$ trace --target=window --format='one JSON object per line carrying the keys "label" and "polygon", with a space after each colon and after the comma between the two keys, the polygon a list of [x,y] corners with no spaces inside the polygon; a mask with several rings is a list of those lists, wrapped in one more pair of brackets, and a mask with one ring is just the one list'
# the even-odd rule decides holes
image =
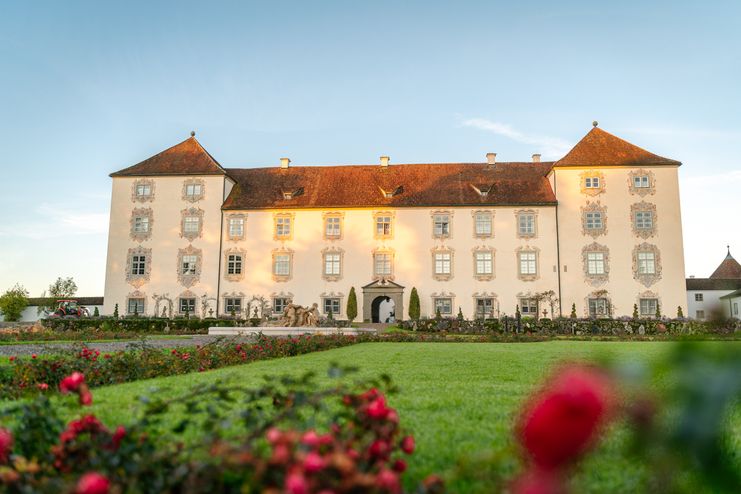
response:
{"label": "window", "polygon": [[694,296],[696,302],[700,302],[704,301],[704,294],[702,293],[696,293]]}
{"label": "window", "polygon": [[151,184],[148,184],[144,183],[142,184],[137,184],[135,188],[135,195],[140,198],[143,198],[151,196],[151,190],[152,192]]}
{"label": "window", "polygon": [[390,215],[378,215],[375,219],[376,223],[376,227],[375,231],[376,233],[376,237],[386,238],[391,236],[392,232],[392,219]]}
{"label": "window", "polygon": [[588,230],[601,230],[603,227],[603,221],[602,212],[597,212],[593,211],[591,212],[585,212],[585,228]]}
{"label": "window", "polygon": [[635,225],[636,229],[643,230],[649,230],[653,228],[653,215],[651,211],[635,211]]}
{"label": "window", "polygon": [[482,251],[480,252],[475,252],[475,275],[493,275],[493,258],[491,251]]}
{"label": "window", "polygon": [[637,256],[638,264],[638,274],[655,274],[656,270],[655,263],[655,254],[652,252],[638,252]]}
{"label": "window", "polygon": [[280,276],[285,277],[290,276],[291,272],[291,255],[286,253],[284,254],[276,254],[274,257],[274,264],[273,271],[276,276]]}
{"label": "window", "polygon": [[323,314],[330,314],[336,315],[340,314],[340,298],[323,298]]}
{"label": "window", "polygon": [[598,177],[586,177],[585,180],[585,188],[591,189],[595,189],[600,188],[600,178]]}
{"label": "window", "polygon": [[237,275],[242,274],[242,266],[243,262],[242,255],[236,254],[229,254],[227,257],[227,274],[232,275]]}
{"label": "window", "polygon": [[282,314],[287,306],[291,303],[291,299],[286,297],[274,297],[273,300],[273,312],[277,314]]}
{"label": "window", "polygon": [[739,303],[735,302],[733,304],[733,316],[736,317],[739,315],[739,309],[738,304]]}
{"label": "window", "polygon": [[146,267],[146,255],[133,255],[131,263],[131,275],[145,275]]}
{"label": "window", "polygon": [[142,315],[144,312],[144,308],[145,298],[129,298],[127,306],[127,313],[131,315]]}
{"label": "window", "polygon": [[438,298],[433,299],[435,314],[439,313],[443,316],[448,316],[452,315],[452,298],[446,297],[442,297]]}
{"label": "window", "polygon": [[182,258],[181,273],[184,275],[195,275],[197,271],[197,267],[198,255],[183,255]]}
{"label": "window", "polygon": [[275,234],[276,238],[281,239],[289,239],[291,236],[291,217],[284,216],[276,217],[275,226]]}
{"label": "window", "polygon": [[451,274],[451,259],[452,257],[450,252],[436,252],[434,255],[434,274],[439,275],[447,275]]}
{"label": "window", "polygon": [[607,307],[608,307],[607,299],[603,298],[591,298],[588,300],[589,312],[590,317],[604,317],[608,315]]}
{"label": "window", "polygon": [[341,253],[324,253],[324,275],[331,276],[339,276],[341,273]]}
{"label": "window", "polygon": [[433,214],[433,235],[438,238],[443,237],[448,237],[450,234],[450,214]]}
{"label": "window", "polygon": [[480,237],[490,237],[492,234],[492,217],[491,213],[487,212],[476,212],[474,218],[475,232],[475,236]]}
{"label": "window", "polygon": [[149,233],[149,216],[136,216],[134,218],[133,229],[134,233]]}
{"label": "window", "polygon": [[325,218],[325,238],[330,239],[335,239],[341,237],[341,218],[337,216],[329,216]]}
{"label": "window", "polygon": [[538,303],[536,299],[530,298],[519,298],[520,307],[520,311],[522,315],[533,316],[537,314],[538,308]]}
{"label": "window", "polygon": [[588,252],[587,255],[587,273],[590,275],[600,275],[605,274],[605,262],[604,253],[600,252]]}
{"label": "window", "polygon": [[635,188],[649,188],[650,186],[649,177],[646,175],[641,175],[639,176],[634,176],[633,180],[633,184]]}
{"label": "window", "polygon": [[520,236],[531,236],[535,235],[535,214],[529,213],[520,213],[518,216],[518,232]]}
{"label": "window", "polygon": [[198,233],[200,229],[200,216],[185,216],[183,222],[183,231],[186,233]]}
{"label": "window", "polygon": [[392,257],[390,253],[375,253],[374,256],[374,274],[381,277],[386,276],[390,276],[392,273]]}
{"label": "window", "polygon": [[696,310],[696,319],[704,319],[705,317],[705,311],[703,310]]}
{"label": "window", "polygon": [[228,230],[230,238],[242,238],[244,234],[244,219],[239,217],[229,218],[229,228]]}
{"label": "window", "polygon": [[196,305],[196,298],[179,298],[179,312],[184,314],[186,313],[190,314],[194,314]]}
{"label": "window", "polygon": [[536,253],[531,251],[525,251],[519,253],[519,273],[522,275],[533,275],[537,274],[537,270]]}
{"label": "window", "polygon": [[185,189],[185,196],[191,199],[198,198],[202,196],[203,187],[202,184],[196,183],[197,184],[189,183],[191,184],[186,184]]}
{"label": "window", "polygon": [[493,317],[493,298],[484,297],[475,299],[476,307],[476,317],[480,319],[490,318]]}
{"label": "window", "polygon": [[639,312],[641,316],[654,316],[657,311],[658,300],[654,298],[641,298],[639,301]]}
{"label": "window", "polygon": [[226,314],[241,314],[242,310],[242,298],[225,298],[225,310]]}

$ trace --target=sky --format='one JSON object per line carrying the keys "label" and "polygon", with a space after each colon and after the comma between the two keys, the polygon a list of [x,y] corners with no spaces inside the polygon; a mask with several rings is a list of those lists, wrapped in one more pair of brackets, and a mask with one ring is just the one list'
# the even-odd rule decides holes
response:
{"label": "sky", "polygon": [[726,255],[726,244],[741,259],[739,217],[741,172],[741,1],[516,1],[231,2],[143,1],[109,2],[0,0],[0,211],[0,292],[19,282],[37,297],[57,276],[74,276],[81,296],[103,295],[111,182],[109,173],[136,163],[187,138],[192,129],[206,149],[225,167],[273,166],[287,155],[294,165],[376,163],[380,155],[390,155],[391,163],[484,161],[486,152],[496,152],[500,161],[527,161],[534,152],[557,160],[599,120],[600,127],[657,154],[682,161],[680,185],[687,276],[707,277]]}

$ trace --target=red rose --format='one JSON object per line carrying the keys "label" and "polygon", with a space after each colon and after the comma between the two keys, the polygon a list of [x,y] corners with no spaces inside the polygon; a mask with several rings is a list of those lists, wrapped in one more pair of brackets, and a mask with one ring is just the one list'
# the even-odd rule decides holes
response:
{"label": "red rose", "polygon": [[325,468],[325,461],[318,453],[314,452],[310,452],[306,457],[304,461],[304,468],[307,473],[315,473],[320,471]]}
{"label": "red rose", "polygon": [[36,359],[37,357],[37,355],[36,354],[32,354],[32,359]]}
{"label": "red rose", "polygon": [[10,452],[11,452],[14,440],[12,434],[9,430],[4,428],[0,428],[0,463],[7,463]]}
{"label": "red rose", "polygon": [[292,473],[287,475],[285,481],[285,491],[290,494],[308,494],[309,490],[309,486],[307,480],[302,474],[298,473]]}
{"label": "red rose", "polygon": [[369,448],[369,452],[371,457],[384,459],[388,457],[390,450],[389,443],[383,440],[378,439],[373,442]]}
{"label": "red rose", "polygon": [[382,469],[378,474],[376,478],[376,484],[382,491],[386,491],[392,493],[397,493],[401,491],[400,481],[398,475],[392,471],[388,469]]}
{"label": "red rose", "polygon": [[407,454],[412,454],[415,448],[415,441],[413,436],[407,436],[402,439],[400,446],[403,452]]}
{"label": "red rose", "polygon": [[86,406],[90,406],[91,405],[93,401],[93,397],[91,392],[87,389],[87,386],[84,386],[84,389],[80,389],[79,401],[80,405]]}
{"label": "red rose", "polygon": [[109,492],[110,484],[109,480],[105,476],[95,472],[91,472],[82,476],[78,482],[76,489],[76,494],[106,494]]}
{"label": "red rose", "polygon": [[79,372],[74,372],[69,376],[65,377],[60,383],[60,391],[63,393],[67,393],[73,391],[77,391],[80,385],[84,383],[84,375]]}
{"label": "red rose", "polygon": [[386,406],[386,402],[384,396],[381,395],[377,398],[371,402],[367,409],[367,413],[369,417],[373,419],[382,420],[386,418],[389,414],[391,410]]}
{"label": "red rose", "polygon": [[38,389],[43,391],[48,389],[48,387],[49,387],[47,383],[38,383],[37,386]]}
{"label": "red rose", "polygon": [[398,459],[396,460],[395,460],[392,466],[393,470],[399,473],[403,473],[407,468],[407,463],[402,459]]}
{"label": "red rose", "polygon": [[126,430],[124,426],[119,425],[116,429],[112,437],[112,444],[114,449],[118,449],[120,445],[121,441],[122,441],[126,434]]}
{"label": "red rose", "polygon": [[583,367],[569,367],[560,371],[526,408],[520,419],[518,426],[519,440],[535,464],[544,469],[558,468],[572,462],[581,455],[591,446],[609,415],[614,401],[613,385],[605,375],[594,369]]}
{"label": "red rose", "polygon": [[320,444],[319,440],[319,436],[314,430],[310,430],[303,434],[301,441],[302,443],[312,448],[317,446]]}

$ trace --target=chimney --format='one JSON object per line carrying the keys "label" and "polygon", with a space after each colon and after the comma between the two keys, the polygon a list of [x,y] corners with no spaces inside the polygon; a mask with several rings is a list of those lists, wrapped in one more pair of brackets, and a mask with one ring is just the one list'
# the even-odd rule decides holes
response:
{"label": "chimney", "polygon": [[539,163],[541,160],[541,154],[533,154],[532,157],[532,162],[537,163]]}
{"label": "chimney", "polygon": [[493,153],[491,152],[486,154],[487,162],[490,165],[495,165],[496,163],[496,153]]}
{"label": "chimney", "polygon": [[288,158],[281,158],[280,160],[281,164],[280,165],[281,169],[288,169],[291,160]]}
{"label": "chimney", "polygon": [[388,167],[389,165],[389,160],[390,160],[389,156],[381,156],[380,159],[380,165],[383,167]]}

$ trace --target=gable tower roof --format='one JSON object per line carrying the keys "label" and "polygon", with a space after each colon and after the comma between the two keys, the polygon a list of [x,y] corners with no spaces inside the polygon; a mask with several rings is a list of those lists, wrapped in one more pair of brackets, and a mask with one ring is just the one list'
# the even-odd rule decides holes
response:
{"label": "gable tower roof", "polygon": [[659,156],[628,142],[597,127],[596,122],[594,127],[562,158],[556,162],[554,166],[614,166],[637,165],[669,165],[680,166],[681,162]]}
{"label": "gable tower roof", "polygon": [[710,276],[710,279],[741,279],[741,265],[733,257],[730,253],[730,249],[729,246],[727,255],[721,263]]}
{"label": "gable tower roof", "polygon": [[221,166],[205,149],[191,132],[191,137],[137,164],[112,173],[111,177],[172,175],[226,175],[225,171]]}

